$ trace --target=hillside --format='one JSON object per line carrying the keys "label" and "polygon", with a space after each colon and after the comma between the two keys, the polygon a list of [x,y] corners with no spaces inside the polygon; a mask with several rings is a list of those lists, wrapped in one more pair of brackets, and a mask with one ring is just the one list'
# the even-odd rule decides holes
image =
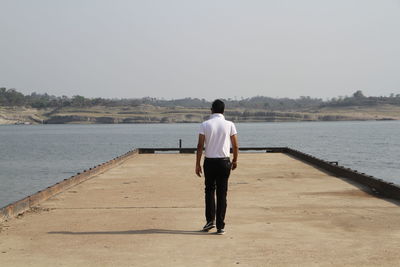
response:
{"label": "hillside", "polygon": [[[103,106],[81,107],[71,107],[39,109],[20,107],[0,107],[0,124],[89,124],[104,123],[108,124],[119,123],[189,123],[200,122],[209,116],[209,108],[164,107],[148,105],[140,105],[133,107],[109,107]],[[380,105],[369,107],[360,106],[350,107],[328,107],[281,111],[242,108],[228,109],[225,112],[226,118],[235,122],[273,122],[296,121],[340,121],[363,120],[400,120],[400,106],[390,105]]]}
{"label": "hillside", "polygon": [[[209,116],[211,103],[205,99],[187,98],[167,100],[147,97],[136,99],[119,99],[87,98],[78,95],[71,97],[32,93],[26,96],[14,89],[7,89],[3,87],[0,90],[0,124],[59,124],[78,123],[82,124],[105,123],[181,123],[200,122]],[[360,91],[356,91],[352,96],[335,98],[324,101],[318,98],[302,97],[296,99],[284,98],[275,98],[260,96],[237,100],[229,99],[223,99],[228,107],[225,113],[227,119],[237,122],[272,122],[295,121],[335,121],[358,120],[400,120],[400,94],[392,94],[388,96],[366,96]]]}

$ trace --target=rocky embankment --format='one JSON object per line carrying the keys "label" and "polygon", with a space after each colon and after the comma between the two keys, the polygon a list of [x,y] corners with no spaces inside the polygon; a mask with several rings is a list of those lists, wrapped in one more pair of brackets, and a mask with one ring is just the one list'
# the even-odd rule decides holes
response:
{"label": "rocky embankment", "polygon": [[167,117],[151,116],[137,116],[123,117],[101,116],[92,116],[70,115],[64,115],[58,116],[53,116],[43,122],[46,124],[112,124],[135,123],[189,123],[200,122],[203,120],[203,116],[198,116],[194,117],[190,115],[188,116],[171,116]]}
{"label": "rocky embankment", "polygon": [[20,107],[0,107],[0,124],[42,124],[46,118],[42,117],[42,112],[36,109]]}
{"label": "rocky embankment", "polygon": [[[107,124],[130,123],[198,123],[209,117],[209,109],[190,109],[177,107],[169,108],[156,107],[143,105],[136,107],[104,107],[100,106],[87,108],[69,108],[46,110],[28,108],[0,107],[0,124]],[[235,122],[284,122],[307,121],[351,121],[374,120],[400,120],[400,107],[385,107],[369,109],[362,108],[318,110],[286,111],[244,110],[227,110],[225,113],[226,118]]]}

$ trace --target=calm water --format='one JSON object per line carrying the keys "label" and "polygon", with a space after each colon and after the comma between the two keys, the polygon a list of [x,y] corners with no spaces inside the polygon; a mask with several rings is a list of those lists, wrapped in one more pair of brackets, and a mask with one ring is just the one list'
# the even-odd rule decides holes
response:
{"label": "calm water", "polygon": [[[55,183],[80,171],[96,165],[126,152],[135,147],[177,147],[179,138],[183,140],[183,147],[196,147],[198,124],[128,124],[126,125],[46,125],[24,126],[0,126],[0,207],[4,206]],[[300,150],[330,161],[339,161],[339,164],[390,181],[400,184],[400,170],[399,166],[400,152],[400,121],[372,121],[370,122],[313,122],[291,123],[247,123],[237,124],[239,135],[239,142],[241,146],[286,146]]]}

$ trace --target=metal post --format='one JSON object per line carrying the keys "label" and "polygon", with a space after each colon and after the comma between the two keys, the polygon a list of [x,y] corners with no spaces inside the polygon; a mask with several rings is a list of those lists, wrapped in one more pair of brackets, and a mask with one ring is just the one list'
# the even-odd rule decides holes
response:
{"label": "metal post", "polygon": [[182,139],[179,139],[179,148],[182,148]]}

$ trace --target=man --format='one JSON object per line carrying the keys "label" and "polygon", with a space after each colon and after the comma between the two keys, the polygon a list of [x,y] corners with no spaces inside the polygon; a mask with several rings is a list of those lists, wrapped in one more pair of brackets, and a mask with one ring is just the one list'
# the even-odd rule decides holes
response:
{"label": "man", "polygon": [[[202,123],[200,128],[198,140],[195,172],[200,178],[202,172],[201,163],[200,163],[203,151],[204,143],[205,145],[204,174],[205,176],[205,208],[206,224],[203,228],[204,231],[208,231],[216,226],[217,228],[217,234],[224,234],[225,221],[224,223],[227,204],[226,198],[228,187],[228,180],[231,170],[237,169],[238,148],[237,133],[235,125],[231,122],[226,120],[223,115],[225,106],[224,102],[217,99],[212,104],[210,119]],[[230,147],[231,143],[233,150],[233,158],[230,163]],[[217,206],[215,210],[215,190],[217,198]]]}

